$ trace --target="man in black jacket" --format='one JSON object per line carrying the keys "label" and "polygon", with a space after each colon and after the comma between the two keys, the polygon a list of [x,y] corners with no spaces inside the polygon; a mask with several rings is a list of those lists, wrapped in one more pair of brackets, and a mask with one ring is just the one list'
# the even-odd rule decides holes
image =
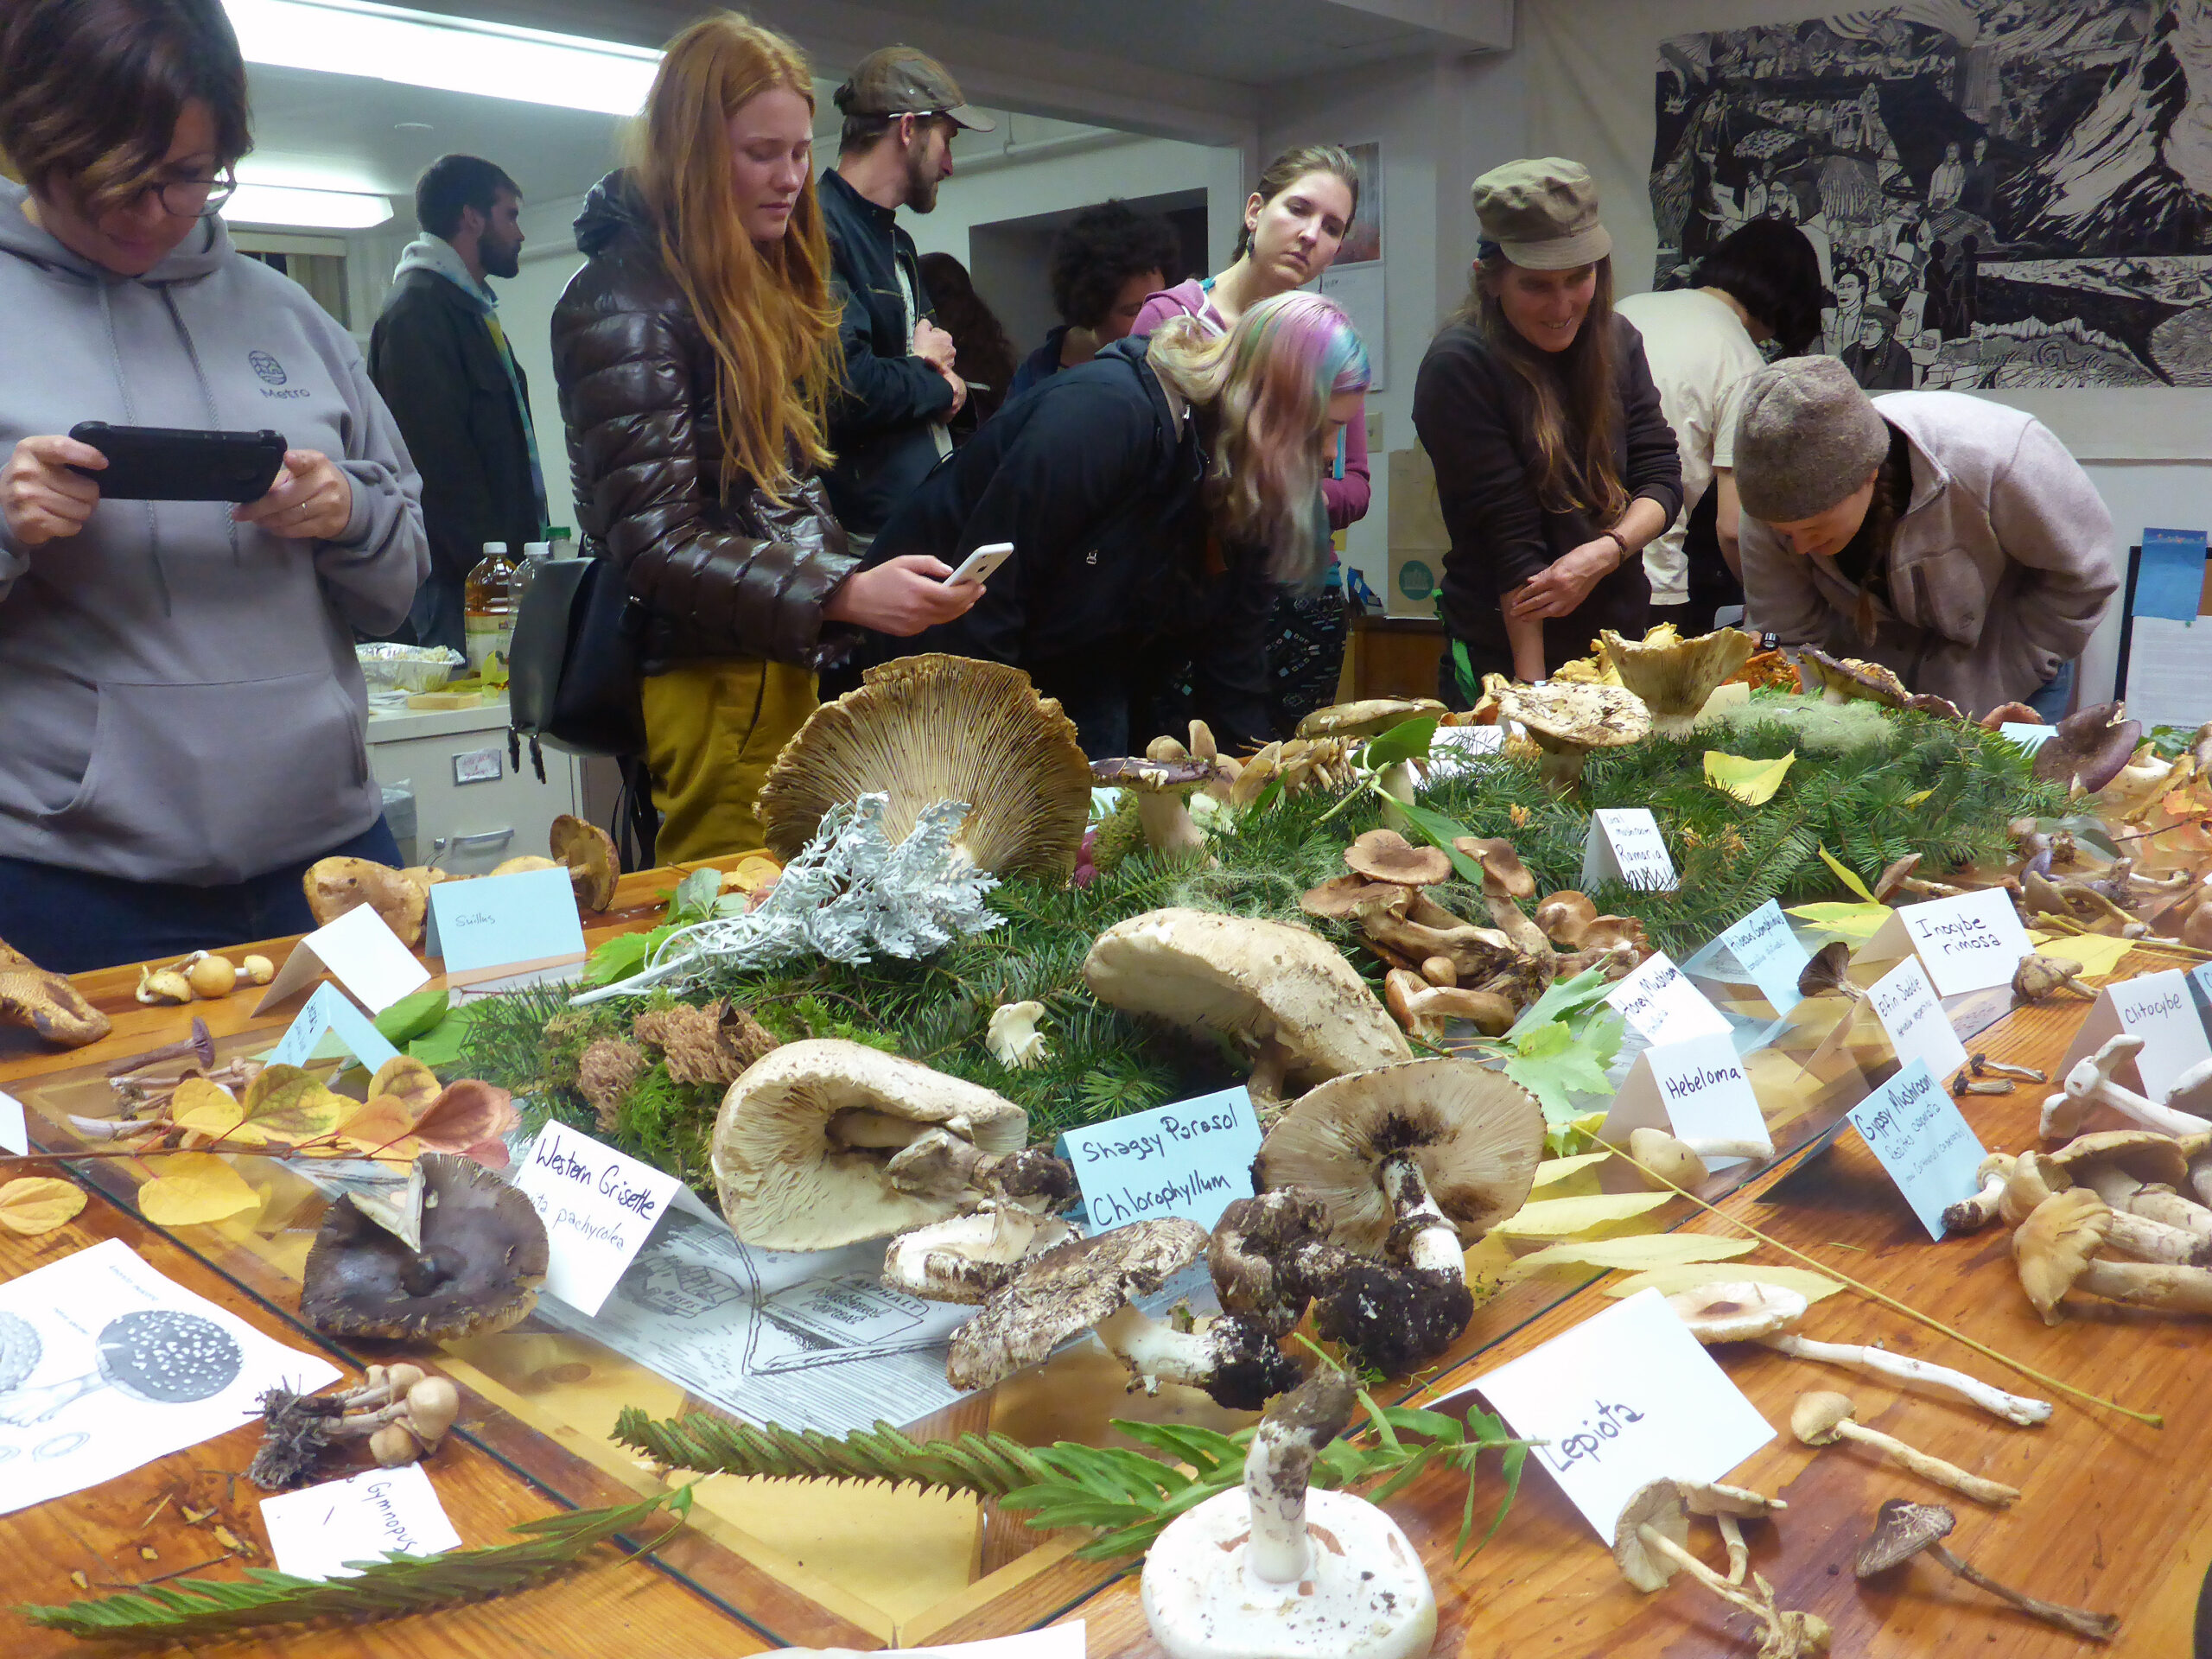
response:
{"label": "man in black jacket", "polygon": [[995,124],[967,105],[944,67],[912,48],[893,47],[870,54],[834,95],[844,120],[837,168],[821,175],[818,192],[833,254],[832,290],[840,302],[845,383],[830,410],[830,441],[838,458],[824,477],[833,506],[849,537],[861,548],[952,447],[946,423],[966,400],[950,338],[934,321],[912,238],[894,220],[897,207],[926,213],[935,207],[938,186],[953,170],[948,146],[956,128],[990,131]]}
{"label": "man in black jacket", "polygon": [[450,154],[430,164],[416,186],[416,213],[423,234],[406,248],[371,340],[369,373],[394,416],[423,480],[423,502],[433,566],[409,620],[418,644],[464,648],[463,585],[487,542],[504,542],[517,559],[546,524],[544,486],[528,404],[527,382],[499,326],[487,276],[516,276],[523,234],[517,222],[520,194],[504,170],[480,158]]}

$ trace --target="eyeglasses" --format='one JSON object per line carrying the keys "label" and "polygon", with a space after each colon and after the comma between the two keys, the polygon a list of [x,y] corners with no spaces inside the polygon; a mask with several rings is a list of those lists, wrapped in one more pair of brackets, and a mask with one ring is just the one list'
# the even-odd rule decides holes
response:
{"label": "eyeglasses", "polygon": [[211,217],[234,195],[238,185],[234,177],[209,180],[174,180],[149,187],[168,215],[188,219],[201,219]]}

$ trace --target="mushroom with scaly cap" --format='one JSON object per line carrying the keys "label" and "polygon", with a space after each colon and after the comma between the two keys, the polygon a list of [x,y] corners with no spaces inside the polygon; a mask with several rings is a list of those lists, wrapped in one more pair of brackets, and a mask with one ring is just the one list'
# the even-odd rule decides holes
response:
{"label": "mushroom with scaly cap", "polygon": [[1923,1552],[1956,1575],[1995,1595],[2030,1616],[2092,1641],[2107,1641],[2119,1630],[2118,1618],[2043,1600],[2000,1585],[1951,1552],[1942,1541],[1955,1528],[1957,1517],[1945,1506],[1891,1499],[1880,1505],[1874,1530],[1861,1547],[1854,1561],[1854,1576],[1862,1580],[1878,1577],[1901,1567]]}
{"label": "mushroom with scaly cap", "polygon": [[1524,728],[1543,753],[1539,769],[1543,781],[1554,793],[1571,793],[1580,779],[1586,759],[1593,749],[1623,746],[1642,741],[1650,731],[1650,715],[1641,700],[1626,689],[1602,685],[1554,683],[1539,686],[1520,685],[1495,674],[1485,677],[1484,689],[1497,697],[1500,715]]}

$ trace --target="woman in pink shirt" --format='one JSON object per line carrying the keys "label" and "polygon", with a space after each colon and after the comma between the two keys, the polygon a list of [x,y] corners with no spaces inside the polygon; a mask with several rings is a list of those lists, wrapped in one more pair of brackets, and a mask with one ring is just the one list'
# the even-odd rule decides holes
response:
{"label": "woman in pink shirt", "polygon": [[[1287,149],[1268,164],[1247,202],[1235,261],[1211,277],[1191,279],[1149,297],[1130,332],[1141,339],[1170,317],[1190,315],[1214,333],[1226,332],[1252,305],[1313,283],[1332,264],[1357,214],[1360,181],[1355,162],[1342,147],[1313,143]],[[1326,588],[1313,594],[1285,594],[1274,607],[1268,651],[1271,715],[1279,736],[1289,736],[1305,714],[1334,701],[1344,640],[1344,603],[1334,562],[1330,562]],[[1319,494],[1331,531],[1343,530],[1364,517],[1371,497],[1363,410],[1342,429],[1337,454],[1324,471]]]}

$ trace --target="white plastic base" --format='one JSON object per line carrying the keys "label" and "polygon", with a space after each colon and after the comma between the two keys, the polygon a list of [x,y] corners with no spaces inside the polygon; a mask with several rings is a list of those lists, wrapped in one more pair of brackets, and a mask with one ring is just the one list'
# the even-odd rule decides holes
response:
{"label": "white plastic base", "polygon": [[1148,1550],[1141,1580],[1141,1599],[1154,1637],[1173,1659],[1422,1659],[1434,1640],[1438,1611],[1431,1585],[1413,1546],[1387,1515],[1364,1500],[1338,1491],[1309,1491],[1306,1521],[1314,1562],[1306,1579],[1294,1584],[1270,1585],[1255,1579],[1247,1565],[1250,1510],[1242,1488],[1217,1496],[1170,1523]]}

